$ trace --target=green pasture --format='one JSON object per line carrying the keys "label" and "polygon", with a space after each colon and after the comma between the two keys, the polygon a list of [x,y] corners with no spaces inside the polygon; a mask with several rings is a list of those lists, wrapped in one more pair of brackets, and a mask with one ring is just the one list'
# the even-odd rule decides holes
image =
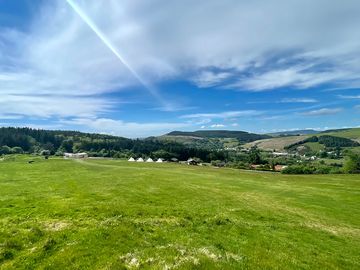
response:
{"label": "green pasture", "polygon": [[[189,166],[180,164],[134,163],[116,160],[86,160],[82,161],[55,159],[47,160],[25,156],[19,156],[0,160],[0,269],[360,269],[360,175],[291,175]],[[35,161],[31,164],[27,161],[31,159]]]}

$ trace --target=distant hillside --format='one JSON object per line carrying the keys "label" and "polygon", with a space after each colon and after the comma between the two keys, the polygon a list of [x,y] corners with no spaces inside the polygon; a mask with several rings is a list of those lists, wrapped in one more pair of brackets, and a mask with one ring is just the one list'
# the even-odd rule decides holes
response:
{"label": "distant hillside", "polygon": [[238,140],[243,143],[264,139],[271,138],[271,136],[267,135],[256,134],[243,131],[239,131],[217,130],[200,130],[198,131],[190,132],[174,131],[167,134],[165,135],[168,136],[175,136],[205,138],[234,138]]}
{"label": "distant hillside", "polygon": [[[288,136],[278,136],[274,138],[258,140],[247,144],[246,143],[245,147],[250,147],[256,145],[261,149],[268,150],[274,149],[278,151],[282,151],[288,146],[300,142],[309,138],[312,134],[306,134],[308,135],[292,136],[294,135]],[[327,135],[345,138],[360,142],[360,128],[351,128],[347,129],[329,130],[316,133],[318,135]]]}
{"label": "distant hillside", "polygon": [[360,142],[360,128],[351,128],[347,129],[329,130],[321,132],[321,135],[328,135],[342,137],[354,140],[358,142]]}
{"label": "distant hillside", "polygon": [[253,142],[248,143],[244,145],[247,148],[251,148],[252,146],[256,146],[261,149],[266,150],[270,150],[282,151],[284,150],[286,146],[296,143],[305,139],[309,137],[309,135],[302,135],[298,136],[290,136],[278,137],[267,139],[258,140]]}
{"label": "distant hillside", "polygon": [[309,129],[305,129],[307,130],[303,130],[285,131],[281,132],[271,133],[268,135],[275,136],[283,136],[300,135],[310,135],[317,134],[320,132],[315,130]]}

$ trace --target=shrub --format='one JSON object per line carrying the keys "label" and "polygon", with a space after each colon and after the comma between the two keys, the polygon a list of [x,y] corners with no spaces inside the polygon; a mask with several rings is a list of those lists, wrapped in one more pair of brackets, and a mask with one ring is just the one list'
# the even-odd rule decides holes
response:
{"label": "shrub", "polygon": [[347,173],[360,173],[360,154],[350,153],[347,158],[344,167],[344,171]]}

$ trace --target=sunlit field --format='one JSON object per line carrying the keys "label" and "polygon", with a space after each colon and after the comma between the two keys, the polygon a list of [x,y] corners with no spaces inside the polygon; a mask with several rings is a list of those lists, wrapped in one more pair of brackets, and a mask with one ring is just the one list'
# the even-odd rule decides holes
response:
{"label": "sunlit field", "polygon": [[[137,163],[115,160],[91,160],[35,159],[28,156],[17,156],[0,161],[0,269],[216,269],[360,269],[360,179],[358,175],[307,175],[297,176],[175,164]],[[27,163],[31,158],[35,163]]]}

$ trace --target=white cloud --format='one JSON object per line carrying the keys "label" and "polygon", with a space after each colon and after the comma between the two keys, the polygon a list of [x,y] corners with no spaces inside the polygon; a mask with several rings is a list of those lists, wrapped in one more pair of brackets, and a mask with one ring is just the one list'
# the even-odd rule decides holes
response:
{"label": "white cloud", "polygon": [[[257,91],[292,85],[302,88],[339,80],[359,80],[360,40],[356,37],[360,36],[360,3],[356,0],[350,0],[343,2],[334,1],[329,4],[328,0],[290,2],[282,0],[276,2],[227,0],[220,2],[214,0],[169,2],[164,0],[157,0],[146,3],[140,0],[108,1],[89,1],[79,0],[75,1],[98,26],[130,65],[142,76],[152,81],[162,80],[170,77],[181,76],[192,80],[194,72],[199,74],[195,80],[200,87],[216,85],[233,75],[237,76],[250,67],[255,71],[248,76],[239,78],[235,85]],[[1,31],[1,39],[6,41],[0,49],[0,87],[11,93],[61,93],[82,95],[97,94],[120,89],[135,83],[133,76],[67,4],[63,1],[58,0],[53,2],[46,2],[29,27],[29,34],[7,29]],[[263,67],[273,65],[272,70],[260,71]],[[321,70],[308,69],[314,65],[319,65]],[[274,55],[279,58],[276,63],[272,63]],[[215,68],[221,71],[215,72],[206,69]]]}
{"label": "white cloud", "polygon": [[301,67],[295,66],[296,67],[267,71],[268,72],[254,74],[248,77],[242,78],[236,82],[228,85],[227,88],[233,88],[238,87],[245,90],[261,91],[290,86],[303,89],[316,86],[325,83],[342,81],[348,79],[354,79],[358,77],[354,70],[353,73],[340,70],[323,72],[319,71],[309,71],[307,67],[299,66]]}
{"label": "white cloud", "polygon": [[232,123],[231,126],[234,127],[236,127],[240,125],[237,123]]}
{"label": "white cloud", "polygon": [[70,125],[84,129],[89,132],[103,133],[126,137],[132,138],[136,138],[147,137],[150,133],[152,136],[161,135],[177,129],[185,128],[191,126],[187,123],[146,123],[128,122],[124,121],[105,118],[73,118],[75,119],[61,121],[62,124]]}
{"label": "white cloud", "polygon": [[280,100],[280,103],[314,103],[318,102],[318,100],[311,98],[284,98]]}
{"label": "white cloud", "polygon": [[346,99],[360,99],[360,95],[338,95],[339,98]]}
{"label": "white cloud", "polygon": [[301,113],[302,115],[307,116],[318,116],[331,115],[339,113],[344,109],[340,108],[332,108],[334,109],[327,108],[323,108],[321,109],[315,110]]}
{"label": "white cloud", "polygon": [[206,113],[190,114],[181,116],[181,118],[190,118],[188,119],[195,118],[206,118],[215,119],[219,118],[226,119],[240,117],[248,116],[252,116],[261,114],[261,112],[260,111],[252,110],[244,110],[242,111],[228,111],[216,113]]}
{"label": "white cloud", "polygon": [[78,97],[74,98],[73,96],[39,95],[5,95],[1,94],[0,103],[0,115],[11,117],[19,117],[26,116],[43,118],[56,117],[67,117],[76,116],[85,117],[94,116],[105,112],[109,112],[113,104],[109,101],[100,98],[90,97]]}
{"label": "white cloud", "polygon": [[200,88],[204,88],[211,87],[215,86],[223,82],[223,81],[231,76],[231,73],[229,72],[218,72],[218,73],[211,71],[203,71],[193,78],[193,82]]}
{"label": "white cloud", "polygon": [[214,124],[209,126],[211,127],[209,128],[222,128],[226,126],[222,124]]}
{"label": "white cloud", "polygon": [[[260,91],[282,87],[306,88],[328,83],[340,85],[360,85],[360,15],[360,5],[358,0],[339,1],[317,0],[292,1],[280,0],[275,3],[270,1],[202,0],[195,2],[190,0],[176,1],[155,0],[146,2],[139,0],[104,0],[92,1],[78,0],[76,1],[105,34],[114,46],[144,80],[155,84],[173,78],[194,81],[200,87],[228,85],[228,81],[232,80],[232,87]],[[43,1],[44,5],[36,14],[25,32],[9,29],[0,28],[0,113],[7,117],[11,115],[42,117],[95,117],[99,119],[114,106],[109,97],[102,95],[114,91],[123,91],[138,83],[132,74],[113,54],[63,0]],[[198,119],[226,118],[259,115],[257,111],[229,112],[185,115],[181,118]],[[120,126],[136,130],[139,126],[115,122]],[[180,106],[165,106],[165,111],[177,110]]]}

